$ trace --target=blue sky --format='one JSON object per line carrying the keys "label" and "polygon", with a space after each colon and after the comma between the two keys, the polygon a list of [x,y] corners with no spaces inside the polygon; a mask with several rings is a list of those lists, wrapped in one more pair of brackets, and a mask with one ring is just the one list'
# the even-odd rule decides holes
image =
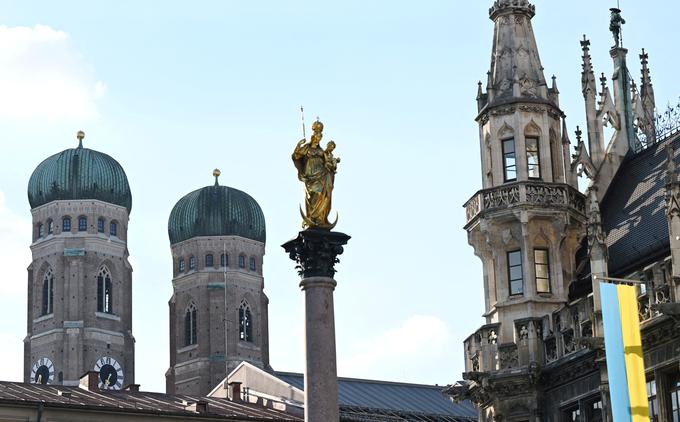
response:
{"label": "blue sky", "polygon": [[[21,379],[26,301],[26,268],[30,262],[30,212],[25,189],[32,170],[47,156],[76,145],[75,131],[86,131],[85,146],[113,155],[125,168],[134,194],[128,243],[134,268],[133,329],[136,340],[136,380],[146,390],[163,391],[168,363],[167,302],[172,293],[167,218],[174,203],[187,192],[212,183],[212,168],[222,169],[221,183],[249,192],[262,206],[267,222],[267,247],[264,266],[265,288],[270,300],[270,355],[275,370],[303,370],[303,298],[293,266],[279,246],[297,233],[302,190],[289,156],[301,135],[299,106],[304,103],[308,124],[318,115],[325,124],[325,138],[335,140],[341,160],[333,203],[340,216],[337,229],[353,236],[337,268],[336,313],[339,375],[446,385],[462,377],[462,340],[484,323],[481,268],[466,240],[462,205],[481,185],[475,99],[478,82],[488,71],[493,25],[487,16],[491,1],[297,1],[283,2],[177,1],[55,2],[0,1],[0,267],[4,269],[0,287],[0,379]],[[555,73],[571,136],[577,124],[584,125],[580,78],[582,33],[588,35],[596,71],[611,75],[608,2],[537,0],[534,28],[547,78]],[[680,5],[668,1],[626,2],[621,3],[626,20],[624,35],[632,76],[639,77],[639,50],[647,48],[659,108],[678,98],[677,21]]]}

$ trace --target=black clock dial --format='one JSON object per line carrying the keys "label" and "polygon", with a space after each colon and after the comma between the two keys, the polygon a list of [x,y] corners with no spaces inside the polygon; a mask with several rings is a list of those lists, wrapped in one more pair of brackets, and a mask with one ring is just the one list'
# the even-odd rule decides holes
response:
{"label": "black clock dial", "polygon": [[41,365],[35,372],[34,378],[34,382],[37,384],[47,384],[49,380],[50,376],[50,372],[49,368],[45,365]]}
{"label": "black clock dial", "polygon": [[118,376],[116,369],[110,364],[106,364],[101,367],[99,375],[101,381],[104,386],[109,387],[115,386],[117,384]]}

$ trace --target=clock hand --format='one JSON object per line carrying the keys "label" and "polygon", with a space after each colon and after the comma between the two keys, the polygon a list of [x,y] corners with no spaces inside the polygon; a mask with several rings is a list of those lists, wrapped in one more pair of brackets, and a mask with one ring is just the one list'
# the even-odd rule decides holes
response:
{"label": "clock hand", "polygon": [[112,374],[110,373],[109,373],[105,382],[105,386],[108,387],[110,383],[110,378]]}
{"label": "clock hand", "polygon": [[40,374],[38,375],[37,384],[41,384],[42,375]]}

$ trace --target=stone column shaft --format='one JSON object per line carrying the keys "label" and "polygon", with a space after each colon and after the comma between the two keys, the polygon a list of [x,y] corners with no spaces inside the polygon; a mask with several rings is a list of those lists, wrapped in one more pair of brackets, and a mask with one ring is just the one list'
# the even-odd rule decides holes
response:
{"label": "stone column shaft", "polygon": [[306,364],[304,381],[305,387],[305,421],[311,422],[338,421],[339,417],[336,353],[333,294],[336,283],[331,277],[311,277],[302,279],[300,286],[305,293],[305,338]]}
{"label": "stone column shaft", "polygon": [[282,245],[291,259],[298,263],[297,267],[301,280],[300,286],[305,293],[305,334],[306,364],[304,380],[305,396],[305,422],[339,422],[338,391],[334,315],[333,294],[336,283],[333,277],[335,273],[334,264],[340,261],[336,257],[344,252],[343,246],[351,239],[346,234],[316,229],[308,229],[299,233],[298,237]]}

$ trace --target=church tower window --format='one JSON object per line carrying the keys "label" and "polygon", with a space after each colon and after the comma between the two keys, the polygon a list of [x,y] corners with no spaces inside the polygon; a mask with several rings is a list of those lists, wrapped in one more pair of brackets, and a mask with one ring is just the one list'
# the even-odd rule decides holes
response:
{"label": "church tower window", "polygon": [[516,180],[517,178],[516,159],[514,138],[510,138],[502,141],[503,162],[504,168],[504,178],[506,182]]}
{"label": "church tower window", "polygon": [[515,251],[511,251],[507,253],[508,269],[508,276],[510,292],[510,295],[523,295],[523,281],[522,258],[520,249]]}
{"label": "church tower window", "polygon": [[82,231],[87,231],[87,218],[84,216],[82,216],[78,218],[78,231],[84,232]]}
{"label": "church tower window", "polygon": [[250,257],[249,262],[249,268],[251,271],[255,271],[256,269],[256,261],[254,257]]}
{"label": "church tower window", "polygon": [[220,263],[221,267],[228,267],[229,264],[228,255],[223,253],[220,258]]}
{"label": "church tower window", "polygon": [[62,221],[62,232],[70,232],[71,230],[71,219],[68,217],[64,217]]}
{"label": "church tower window", "polygon": [[215,266],[214,265],[214,261],[213,256],[212,254],[207,254],[205,257],[205,266],[206,268]]}
{"label": "church tower window", "polygon": [[528,174],[529,179],[540,179],[541,177],[540,165],[539,148],[539,142],[538,138],[532,137],[527,137],[525,141],[526,143],[527,166]]}
{"label": "church tower window", "polygon": [[241,255],[240,255],[238,259],[238,264],[239,268],[245,268],[245,256]]}
{"label": "church tower window", "polygon": [[48,270],[45,274],[43,278],[42,299],[42,310],[41,315],[48,315],[53,313],[54,281],[54,277],[52,271]]}
{"label": "church tower window", "polygon": [[250,307],[245,300],[241,302],[239,310],[239,339],[242,341],[251,342],[253,341],[252,332],[252,316],[251,312]]}
{"label": "church tower window", "polygon": [[48,235],[52,235],[54,232],[54,224],[53,220],[49,219],[47,223],[47,233]]}
{"label": "church tower window", "polygon": [[192,302],[187,308],[185,315],[185,346],[197,344],[197,310],[196,305]]}
{"label": "church tower window", "polygon": [[185,270],[185,260],[181,258],[178,263],[178,268],[179,272],[184,272]]}
{"label": "church tower window", "polygon": [[103,218],[99,218],[97,222],[97,226],[99,234],[100,233],[104,233],[105,223],[104,219]]}
{"label": "church tower window", "polygon": [[537,293],[550,293],[551,290],[550,281],[549,253],[547,249],[534,249],[535,272]]}
{"label": "church tower window", "polygon": [[195,270],[196,266],[196,258],[193,256],[191,256],[189,260],[189,270]]}
{"label": "church tower window", "polygon": [[113,314],[112,305],[112,286],[111,273],[106,267],[102,267],[99,272],[97,279],[97,311],[99,312]]}
{"label": "church tower window", "polygon": [[117,236],[117,224],[116,222],[112,222],[110,223],[109,232],[110,236]]}
{"label": "church tower window", "polygon": [[45,236],[44,229],[44,225],[41,223],[39,223],[38,226],[38,238],[43,238]]}

